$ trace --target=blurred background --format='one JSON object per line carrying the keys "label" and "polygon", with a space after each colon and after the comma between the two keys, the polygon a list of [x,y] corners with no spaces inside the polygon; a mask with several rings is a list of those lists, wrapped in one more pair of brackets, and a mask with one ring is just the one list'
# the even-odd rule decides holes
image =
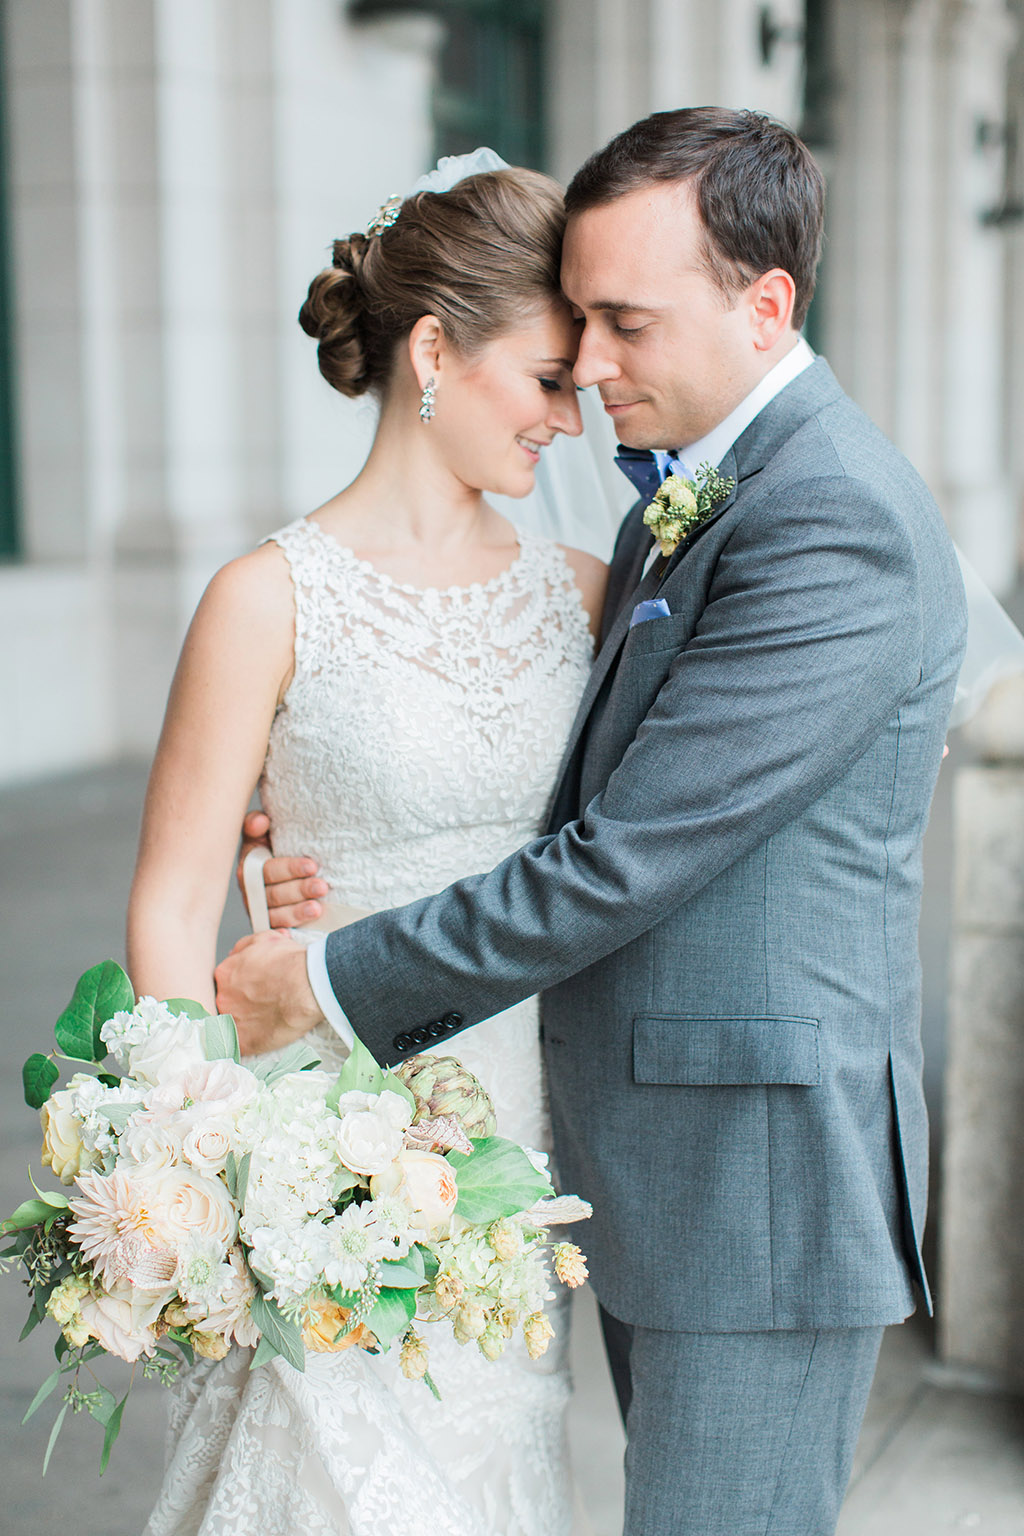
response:
{"label": "blurred background", "polygon": [[[185,625],[213,569],[350,480],[370,439],[373,411],[330,392],[294,316],[335,235],[362,228],[387,195],[405,190],[438,156],[484,145],[566,180],[591,150],[649,111],[710,102],[768,110],[798,127],[818,155],[829,182],[828,244],[807,335],[852,395],[918,466],[967,556],[1020,621],[1024,446],[1024,0],[314,0],[0,0],[0,966],[13,1069],[36,1046],[86,964],[122,950],[122,923],[145,773]],[[1024,1533],[1024,1438],[1017,1395],[1024,1386],[1024,700],[1008,684],[971,738],[955,733],[928,836],[924,936],[926,1079],[946,1191],[932,1229],[940,1234],[938,1364],[930,1333],[889,1350],[860,1460],[847,1532],[900,1536],[978,1525],[991,1532]],[[579,1365],[593,1415],[576,1423],[597,1528],[615,1532],[619,1440],[586,1317]],[[159,1407],[140,1412],[136,1458],[94,1505],[91,1460],[80,1464],[99,1532],[137,1531],[157,1472]],[[34,1479],[48,1424],[8,1438],[12,1531],[37,1532],[75,1513],[79,1472],[47,1488],[44,1520]],[[0,1197],[13,1207],[39,1146],[11,1072],[0,1081]],[[3,1281],[0,1406],[13,1424],[39,1376],[13,1342],[22,1298]],[[243,928],[237,904],[225,918],[225,945]]]}

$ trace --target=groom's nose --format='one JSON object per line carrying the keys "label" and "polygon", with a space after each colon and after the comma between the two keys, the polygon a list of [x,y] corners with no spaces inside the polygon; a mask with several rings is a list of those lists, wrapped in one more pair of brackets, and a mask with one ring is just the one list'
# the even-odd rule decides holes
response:
{"label": "groom's nose", "polygon": [[585,388],[619,378],[622,370],[611,354],[607,341],[592,324],[586,323],[580,336],[578,354],[573,370],[573,377],[576,384]]}

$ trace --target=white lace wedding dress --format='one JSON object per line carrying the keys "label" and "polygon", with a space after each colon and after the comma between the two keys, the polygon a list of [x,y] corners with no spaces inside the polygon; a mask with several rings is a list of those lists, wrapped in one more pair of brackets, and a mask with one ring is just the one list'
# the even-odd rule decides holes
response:
{"label": "white lace wedding dress", "polygon": [[[381,909],[433,893],[459,877],[490,868],[537,832],[593,653],[586,617],[571,571],[556,544],[524,534],[512,566],[486,584],[425,591],[391,580],[344,548],[312,520],[299,520],[273,536],[292,569],[296,610],[295,676],[272,727],[261,789],[278,852],[317,856],[334,898],[357,908]],[[201,1362],[185,1376],[173,1402],[168,1472],[145,1536],[547,1536],[568,1536],[573,1501],[564,1442],[564,1411],[569,1393],[564,1300],[553,1304],[557,1337],[540,1361],[530,1362],[520,1337],[495,1364],[483,1359],[475,1345],[458,1346],[445,1325],[424,1325],[441,1402],[399,1372],[396,1352],[375,1358],[359,1350],[308,1356],[304,1374],[279,1360],[250,1373],[250,1352],[234,1349],[223,1362]],[[499,1131],[536,1148],[548,1148],[535,1000],[529,1000],[439,1046],[440,1054],[455,1054],[486,1084],[495,1102]],[[309,1036],[328,1067],[344,1055],[328,1026]]]}

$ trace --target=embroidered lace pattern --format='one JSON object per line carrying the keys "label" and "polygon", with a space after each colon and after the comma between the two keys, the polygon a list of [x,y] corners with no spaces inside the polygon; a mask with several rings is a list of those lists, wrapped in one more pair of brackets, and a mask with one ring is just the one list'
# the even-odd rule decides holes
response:
{"label": "embroidered lace pattern", "polygon": [[[591,659],[591,637],[571,570],[557,545],[523,534],[518,558],[494,580],[470,587],[420,590],[392,580],[340,545],[312,520],[299,520],[274,535],[292,570],[296,614],[295,675],[272,727],[260,792],[273,824],[276,853],[312,853],[339,902],[376,910],[433,893],[459,877],[488,869],[537,833]],[[308,1357],[304,1375],[279,1360],[250,1374],[248,1351],[235,1350],[222,1362],[203,1362],[186,1375],[175,1394],[166,1480],[145,1536],[321,1536],[567,1536],[573,1519],[563,1422],[569,1387],[565,1357],[566,1301],[551,1304],[557,1337],[542,1360],[530,1363],[520,1338],[493,1364],[437,1325],[424,1325],[441,1402],[400,1375],[396,1353],[373,1358],[358,1350]],[[528,1000],[444,1045],[483,1080],[494,1097],[501,1132],[548,1151],[535,1000]],[[330,1067],[344,1055],[327,1026],[309,1037]]]}

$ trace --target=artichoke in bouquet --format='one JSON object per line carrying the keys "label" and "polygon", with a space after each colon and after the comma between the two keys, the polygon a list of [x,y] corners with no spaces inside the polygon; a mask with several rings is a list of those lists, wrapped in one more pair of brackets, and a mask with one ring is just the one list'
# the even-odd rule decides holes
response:
{"label": "artichoke in bouquet", "polygon": [[413,1123],[453,1115],[459,1118],[467,1135],[472,1138],[492,1137],[496,1130],[496,1118],[493,1104],[486,1090],[476,1077],[455,1058],[412,1055],[394,1068],[395,1074],[412,1093],[416,1101],[416,1111]]}

